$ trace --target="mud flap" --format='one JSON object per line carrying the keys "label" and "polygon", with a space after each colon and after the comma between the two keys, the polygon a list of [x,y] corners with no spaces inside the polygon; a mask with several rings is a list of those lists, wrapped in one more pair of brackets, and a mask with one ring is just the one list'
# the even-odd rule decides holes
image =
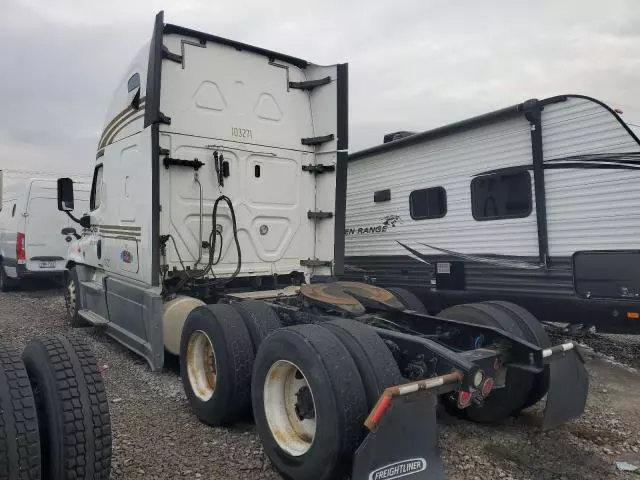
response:
{"label": "mud flap", "polygon": [[437,396],[428,392],[395,398],[375,429],[369,433],[355,453],[353,467],[352,480],[390,480],[403,477],[409,480],[444,480],[445,476],[440,455],[436,414]]}
{"label": "mud flap", "polygon": [[547,401],[542,426],[543,430],[551,429],[571,419],[581,416],[585,408],[589,384],[587,371],[584,366],[584,361],[579,352],[574,349],[561,353],[562,357],[554,360],[549,364],[550,374],[549,388],[547,396]]}

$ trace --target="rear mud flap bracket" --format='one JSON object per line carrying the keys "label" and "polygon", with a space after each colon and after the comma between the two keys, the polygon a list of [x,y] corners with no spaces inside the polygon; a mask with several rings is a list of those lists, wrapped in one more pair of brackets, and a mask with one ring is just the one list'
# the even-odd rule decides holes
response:
{"label": "rear mud flap bracket", "polygon": [[546,404],[542,426],[543,430],[551,429],[567,421],[582,415],[585,408],[589,384],[588,374],[584,365],[584,359],[575,346],[572,350],[561,353],[562,357],[555,359],[549,363],[550,378]]}
{"label": "rear mud flap bracket", "polygon": [[427,392],[395,398],[391,405],[375,428],[366,437],[355,453],[353,465],[352,480],[387,480],[399,478],[410,480],[444,480],[445,476],[440,455],[436,414],[437,396]]}

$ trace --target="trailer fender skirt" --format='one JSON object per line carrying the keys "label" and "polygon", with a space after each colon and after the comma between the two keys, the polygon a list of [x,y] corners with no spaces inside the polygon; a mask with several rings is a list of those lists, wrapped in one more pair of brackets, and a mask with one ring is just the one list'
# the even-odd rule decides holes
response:
{"label": "trailer fender skirt", "polygon": [[571,419],[581,416],[585,408],[589,384],[588,375],[584,365],[584,360],[575,346],[569,349],[562,345],[553,351],[549,365],[550,373],[549,387],[546,406],[542,426],[543,430],[551,429]]}
{"label": "trailer fender skirt", "polygon": [[436,414],[437,396],[430,392],[426,391],[414,395],[396,396],[374,429],[370,431],[354,454],[352,480],[387,480],[401,478],[409,480],[444,480],[445,476],[441,459],[438,438],[438,430]]}

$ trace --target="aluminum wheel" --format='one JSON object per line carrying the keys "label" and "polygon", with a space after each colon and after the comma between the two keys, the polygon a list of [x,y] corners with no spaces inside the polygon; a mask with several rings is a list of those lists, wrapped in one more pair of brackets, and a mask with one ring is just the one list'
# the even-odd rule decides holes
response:
{"label": "aluminum wheel", "polygon": [[264,389],[264,406],[266,419],[273,437],[281,448],[292,456],[300,456],[306,453],[312,446],[316,430],[316,417],[315,404],[311,388],[306,378],[300,369],[294,364],[285,360],[279,360],[271,366],[265,380]]}
{"label": "aluminum wheel", "polygon": [[189,337],[187,348],[187,369],[188,377],[192,390],[199,399],[205,402],[211,399],[215,390],[217,378],[215,353],[211,339],[203,330],[196,330]]}

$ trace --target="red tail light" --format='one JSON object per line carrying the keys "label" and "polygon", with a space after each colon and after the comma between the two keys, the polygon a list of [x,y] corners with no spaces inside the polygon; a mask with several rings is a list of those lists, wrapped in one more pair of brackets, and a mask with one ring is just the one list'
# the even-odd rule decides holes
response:
{"label": "red tail light", "polygon": [[493,388],[494,384],[494,382],[492,378],[488,377],[484,382],[481,389],[481,393],[483,397],[487,397],[491,392]]}
{"label": "red tail light", "polygon": [[16,250],[17,260],[22,260],[23,262],[26,258],[25,247],[25,234],[23,233],[18,232],[16,238]]}
{"label": "red tail light", "polygon": [[458,396],[458,408],[463,409],[470,405],[472,399],[472,395],[471,392],[460,390]]}

